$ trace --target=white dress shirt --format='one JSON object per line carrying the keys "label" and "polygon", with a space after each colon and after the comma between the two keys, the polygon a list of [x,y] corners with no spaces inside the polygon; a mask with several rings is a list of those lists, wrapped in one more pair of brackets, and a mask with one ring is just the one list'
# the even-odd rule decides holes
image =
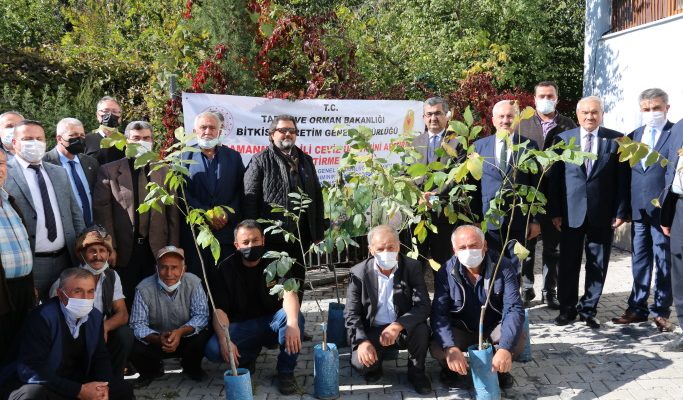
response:
{"label": "white dress shirt", "polygon": [[[597,156],[598,152],[599,140],[601,140],[597,135],[599,128],[595,129],[595,130],[590,132],[592,135],[591,153]],[[580,148],[582,152],[585,147],[586,141],[587,136],[589,132],[582,127],[580,129],[580,137],[581,139]],[[594,164],[598,160],[592,160]]]}
{"label": "white dress shirt", "polygon": [[37,253],[46,252],[52,252],[61,250],[66,245],[60,210],[56,195],[51,181],[43,166],[42,161],[40,171],[46,184],[50,201],[54,216],[57,236],[53,242],[49,242],[47,229],[45,223],[44,207],[40,190],[35,171],[29,167],[29,163],[19,156],[16,159],[23,172],[31,194],[32,200],[37,216],[36,222],[35,243],[35,247],[34,251]]}
{"label": "white dress shirt", "polygon": [[67,173],[71,186],[72,191],[77,202],[80,208],[84,209],[73,175],[69,161],[75,161],[76,172],[82,183],[88,199],[88,206],[92,216],[92,202],[91,189],[90,187],[82,165],[78,156],[75,156],[73,160],[69,160],[65,155],[58,151],[60,163]]}
{"label": "white dress shirt", "polygon": [[396,321],[396,312],[393,300],[393,294],[394,274],[397,268],[394,268],[389,276],[384,275],[375,262],[374,269],[376,275],[378,292],[378,309],[375,317],[374,324],[376,326],[386,325]]}
{"label": "white dress shirt", "polygon": [[[500,139],[496,138],[495,141],[495,162],[496,166],[500,166],[498,164],[501,157],[500,157],[503,146],[504,140],[506,139]],[[506,156],[506,161],[509,166],[511,154],[512,152],[511,145],[507,147]]]}

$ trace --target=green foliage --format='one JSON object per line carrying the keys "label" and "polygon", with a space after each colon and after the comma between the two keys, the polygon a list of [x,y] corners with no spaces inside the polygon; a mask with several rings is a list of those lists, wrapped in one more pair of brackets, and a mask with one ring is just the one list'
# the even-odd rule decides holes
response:
{"label": "green foliage", "polygon": [[61,17],[60,8],[61,1],[55,0],[0,0],[0,46],[5,49],[33,48],[48,44],[58,43],[64,30],[64,22]]}
{"label": "green foliage", "polygon": [[49,148],[53,146],[57,122],[67,116],[79,119],[84,124],[86,131],[97,128],[93,106],[99,98],[100,89],[92,81],[86,81],[74,95],[70,94],[67,90],[66,85],[58,85],[55,91],[49,86],[45,86],[36,94],[29,89],[15,88],[5,84],[0,95],[0,110],[16,110],[21,112],[24,117],[40,121],[44,125]]}

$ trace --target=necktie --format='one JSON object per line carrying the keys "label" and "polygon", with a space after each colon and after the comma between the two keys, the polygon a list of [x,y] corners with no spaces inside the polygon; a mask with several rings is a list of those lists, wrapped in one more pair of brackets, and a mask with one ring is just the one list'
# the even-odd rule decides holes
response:
{"label": "necktie", "polygon": [[436,157],[435,152],[438,146],[439,142],[439,135],[432,135],[434,136],[430,137],[429,148],[427,160],[428,163],[435,161]]}
{"label": "necktie", "polygon": [[498,162],[499,169],[504,172],[508,171],[507,170],[507,142],[504,138],[502,141],[502,145],[500,151]]}
{"label": "necktie", "polygon": [[54,242],[57,237],[56,223],[54,214],[49,196],[47,187],[43,176],[40,170],[41,165],[34,165],[32,164],[28,166],[36,172],[36,178],[39,186],[43,207],[45,224],[50,242]]}
{"label": "necktie", "polygon": [[[587,153],[592,153],[592,140],[593,136],[591,133],[587,133],[585,140],[585,143],[583,151]],[[586,171],[586,176],[590,175],[593,160],[589,158],[585,158],[584,163]]]}
{"label": "necktie", "polygon": [[73,160],[68,161],[70,167],[70,171],[76,187],[82,206],[84,218],[86,226],[92,225],[92,216],[89,202],[88,198],[87,193],[83,184],[76,169],[76,162]]}
{"label": "necktie", "polygon": [[652,152],[654,149],[656,143],[655,142],[656,135],[657,131],[654,127],[651,127],[648,135],[644,135],[644,139],[646,139],[642,142],[646,144],[649,146],[649,151],[646,157],[645,157],[641,160],[641,164],[644,170],[647,168],[645,164],[648,157]]}

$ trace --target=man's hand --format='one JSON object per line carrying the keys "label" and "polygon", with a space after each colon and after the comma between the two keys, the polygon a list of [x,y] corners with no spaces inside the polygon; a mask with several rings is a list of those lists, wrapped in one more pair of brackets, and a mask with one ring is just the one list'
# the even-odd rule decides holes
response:
{"label": "man's hand", "polygon": [[541,231],[540,224],[536,223],[530,223],[527,230],[527,239],[532,239],[536,237],[540,234]]}
{"label": "man's hand", "polygon": [[366,367],[370,367],[378,360],[376,351],[374,347],[370,341],[366,340],[359,345],[357,349],[357,355],[360,362],[362,364]]}
{"label": "man's hand", "polygon": [[512,367],[512,354],[507,349],[498,348],[493,358],[492,363],[492,371],[495,372],[505,373],[510,371]]}
{"label": "man's hand", "polygon": [[182,336],[178,330],[173,330],[162,334],[161,339],[161,346],[163,351],[168,353],[172,353],[176,350],[180,343],[180,340]]}
{"label": "man's hand", "polygon": [[434,196],[438,193],[431,191],[427,191],[429,192],[423,192],[422,194],[422,198],[419,199],[419,204],[424,204],[426,203],[427,208],[431,208],[431,200],[432,196]]}
{"label": "man's hand", "polygon": [[446,349],[446,361],[449,369],[461,375],[467,375],[468,364],[462,352],[459,348],[454,346]]}
{"label": "man's hand", "polygon": [[108,382],[99,382],[89,382],[81,385],[81,389],[78,395],[78,399],[85,400],[104,400],[108,399]]}
{"label": "man's hand", "polygon": [[381,334],[379,338],[380,344],[385,347],[392,346],[396,341],[400,333],[405,328],[399,323],[393,322],[384,329]]}
{"label": "man's hand", "polygon": [[[220,346],[221,354],[223,358],[224,361],[229,364],[229,353],[228,348],[226,344],[226,340],[220,340]],[[231,341],[230,345],[232,348],[235,364],[239,364],[238,358],[239,359],[240,357],[240,353],[239,355],[238,347],[232,342]]]}
{"label": "man's hand", "polygon": [[215,215],[210,221],[210,225],[213,231],[214,230],[219,230],[223,228],[227,223],[228,222],[228,218],[227,213],[223,212],[218,215]]}
{"label": "man's hand", "polygon": [[625,223],[626,221],[625,219],[617,218],[615,218],[613,225],[612,223],[612,228],[615,229],[619,227]]}
{"label": "man's hand", "polygon": [[664,234],[668,237],[669,237],[671,232],[670,233],[671,229],[670,227],[661,226],[661,228]]}
{"label": "man's hand", "polygon": [[285,335],[285,349],[287,353],[291,355],[299,353],[301,348],[301,333],[297,323],[288,323],[286,328]]}
{"label": "man's hand", "polygon": [[553,225],[557,231],[561,231],[562,221],[562,217],[553,217],[552,220]]}

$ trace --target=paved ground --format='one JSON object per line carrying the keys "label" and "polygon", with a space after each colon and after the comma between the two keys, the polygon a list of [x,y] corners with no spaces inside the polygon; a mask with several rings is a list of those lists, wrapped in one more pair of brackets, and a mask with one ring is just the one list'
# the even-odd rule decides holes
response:
{"label": "paved ground", "polygon": [[[602,329],[595,331],[578,322],[566,327],[557,327],[551,321],[558,314],[535,301],[530,309],[531,333],[533,360],[527,363],[515,363],[512,372],[515,378],[515,387],[504,392],[503,399],[683,399],[683,353],[666,353],[659,351],[662,344],[681,332],[661,334],[648,322],[625,327],[613,325],[609,320],[622,313],[631,285],[630,254],[614,250],[604,294],[601,300],[598,316],[603,323]],[[428,396],[421,396],[414,392],[405,377],[406,354],[402,351],[397,360],[384,362],[385,375],[382,384],[367,385],[359,375],[349,367],[349,349],[345,348],[340,351],[340,387],[342,399],[475,399],[471,387],[445,388],[438,380],[439,367],[428,357],[428,369],[433,383],[434,393]],[[306,343],[300,357],[296,375],[302,391],[300,396],[280,396],[274,384],[276,350],[265,350],[259,359],[256,372],[252,379],[256,399],[311,399],[313,391],[312,345],[321,341],[320,328],[313,323],[321,320],[314,300],[307,294],[304,306],[308,332],[315,334],[314,341]],[[211,378],[206,382],[198,383],[185,379],[176,360],[169,360],[165,362],[166,376],[154,382],[148,387],[136,392],[138,399],[225,399],[222,377],[227,365],[216,365],[204,360],[204,367]],[[335,295],[331,287],[327,286],[319,290],[324,309]],[[314,279],[328,277],[323,272]],[[537,284],[541,280],[537,272]],[[535,290],[540,293],[539,285]]]}

